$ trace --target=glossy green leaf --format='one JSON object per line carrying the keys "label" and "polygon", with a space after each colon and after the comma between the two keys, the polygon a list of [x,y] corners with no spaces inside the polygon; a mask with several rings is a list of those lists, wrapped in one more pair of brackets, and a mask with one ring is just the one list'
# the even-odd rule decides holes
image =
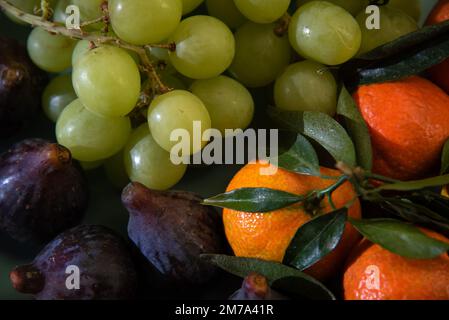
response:
{"label": "glossy green leaf", "polygon": [[350,95],[345,86],[343,86],[339,97],[337,109],[337,113],[344,118],[346,128],[354,143],[357,156],[357,164],[367,171],[371,171],[373,162],[371,138],[368,127],[351,95]]}
{"label": "glossy green leaf", "polygon": [[365,237],[372,242],[377,244],[390,251],[401,256],[413,259],[431,259],[439,256],[449,250],[449,244],[436,240],[428,236],[416,227],[410,224],[396,220],[390,219],[356,220],[349,219],[353,226]]}
{"label": "glossy green leaf", "polygon": [[[295,294],[310,299],[325,300],[335,300],[334,295],[320,282],[298,270],[279,263],[266,261],[257,259],[245,258],[222,255],[202,255],[201,257],[205,260],[234,275],[244,278],[253,272],[260,274],[266,277],[270,286],[281,291],[285,288],[286,292]],[[282,279],[294,279],[295,286],[293,288],[285,283]]]}
{"label": "glossy green leaf", "polygon": [[392,191],[412,191],[419,190],[427,188],[443,186],[449,184],[449,174],[445,175],[415,181],[401,182],[383,185],[375,190],[379,191],[387,190]]}
{"label": "glossy green leaf", "polygon": [[292,147],[278,158],[278,166],[287,170],[298,173],[302,174],[306,174],[318,176],[320,173],[320,169],[319,160],[317,155],[313,147],[309,141],[301,135],[299,133],[295,142]]}
{"label": "glossy green leaf", "polygon": [[356,156],[354,144],[345,129],[335,120],[326,114],[317,112],[303,112],[285,111],[274,108],[270,108],[269,113],[271,117],[287,130],[300,133],[314,140],[330,153],[336,161],[341,161],[350,166],[356,166]]}
{"label": "glossy green leaf", "polygon": [[405,35],[395,40],[377,48],[358,57],[358,59],[365,60],[377,60],[392,56],[400,53],[408,51],[413,48],[424,44],[430,41],[438,38],[445,35],[449,32],[449,21],[446,21],[439,24],[428,26],[421,28],[414,32]]}
{"label": "glossy green leaf", "polygon": [[444,22],[437,25],[426,27],[413,33],[404,36],[356,59],[352,60],[341,67],[339,71],[340,76],[343,80],[350,88],[354,88],[359,85],[390,81],[401,79],[413,75],[419,74],[425,71],[431,67],[440,63],[449,57],[449,39],[448,35],[449,27],[449,22]]}
{"label": "glossy green leaf", "polygon": [[440,173],[442,174],[449,173],[449,138],[445,143],[442,154],[441,171]]}
{"label": "glossy green leaf", "polygon": [[331,213],[322,215],[303,225],[297,232],[290,244],[286,252],[284,259],[284,263],[292,266],[302,271],[313,265],[327,255],[336,248],[342,237],[344,232],[347,215],[347,208],[343,208]]}
{"label": "glossy green leaf", "polygon": [[260,213],[269,212],[286,207],[304,200],[304,196],[299,196],[283,191],[265,188],[241,188],[203,200],[203,204],[225,208],[239,211],[255,213]]}

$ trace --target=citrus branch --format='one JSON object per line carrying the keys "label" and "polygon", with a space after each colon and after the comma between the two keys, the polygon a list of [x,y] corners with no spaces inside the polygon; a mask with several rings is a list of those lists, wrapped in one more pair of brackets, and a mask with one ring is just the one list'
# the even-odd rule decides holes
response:
{"label": "citrus branch", "polygon": [[[97,44],[107,44],[112,45],[135,52],[138,54],[143,65],[143,69],[153,81],[162,94],[171,90],[163,84],[154,66],[150,60],[147,53],[147,49],[153,47],[159,47],[171,50],[175,47],[174,44],[161,45],[154,45],[150,44],[143,46],[139,46],[128,43],[116,37],[105,35],[100,35],[87,32],[77,29],[69,29],[62,25],[62,24],[50,21],[46,17],[46,13],[41,17],[33,14],[29,14],[17,8],[5,0],[0,0],[0,9],[5,12],[26,23],[34,27],[39,27],[51,33],[60,35],[79,40],[87,40]],[[101,17],[94,21],[107,21],[108,19],[104,17]],[[45,6],[46,0],[42,0],[42,6],[41,10],[43,10]]]}

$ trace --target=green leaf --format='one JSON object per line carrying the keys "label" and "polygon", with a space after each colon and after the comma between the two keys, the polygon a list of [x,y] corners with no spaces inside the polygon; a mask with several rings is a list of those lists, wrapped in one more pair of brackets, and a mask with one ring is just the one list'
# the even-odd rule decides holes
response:
{"label": "green leaf", "polygon": [[302,174],[306,174],[318,176],[320,173],[320,169],[319,160],[317,155],[313,147],[309,141],[304,137],[302,135],[298,134],[296,142],[293,145],[287,152],[278,157],[278,166],[287,170]]}
{"label": "green leaf", "polygon": [[377,60],[392,56],[409,50],[424,43],[428,42],[448,33],[449,31],[449,21],[446,21],[439,24],[428,26],[421,28],[414,32],[405,35],[393,41],[388,43],[358,57],[363,60]]}
{"label": "green leaf", "polygon": [[203,200],[203,204],[252,213],[261,213],[268,212],[287,207],[293,204],[303,201],[305,197],[278,190],[263,188],[241,188]]}
{"label": "green leaf", "polygon": [[394,191],[412,191],[419,190],[427,188],[443,186],[449,184],[449,174],[444,175],[426,179],[414,181],[402,182],[395,183],[382,185],[382,186],[376,189],[376,191],[381,191],[385,190]]}
{"label": "green leaf", "polygon": [[[396,197],[394,198],[379,198],[380,206],[387,211],[407,221],[430,227],[443,232],[449,232],[449,220],[438,212],[421,204],[416,203],[408,199]],[[445,211],[443,212],[449,213],[449,211]],[[449,210],[447,207],[445,210]]]}
{"label": "green leaf", "polygon": [[401,256],[413,259],[432,259],[437,257],[449,250],[449,244],[439,241],[428,236],[419,229],[413,225],[396,220],[390,219],[356,220],[350,218],[349,220],[356,229],[365,237],[372,242],[377,244],[390,251]]}
{"label": "green leaf", "polygon": [[275,108],[270,108],[269,111],[270,116],[288,130],[302,134],[316,141],[333,156],[336,161],[341,161],[350,166],[356,166],[356,157],[354,144],[345,130],[338,122],[331,117],[323,113],[315,112],[303,112],[285,111]]}
{"label": "green leaf", "polygon": [[449,139],[448,139],[445,144],[443,149],[441,166],[441,170],[440,174],[442,174],[449,173]]}
{"label": "green leaf", "polygon": [[[335,300],[334,296],[323,284],[311,277],[295,269],[279,263],[266,261],[257,259],[236,257],[223,255],[201,255],[202,258],[209,262],[234,275],[244,278],[253,272],[260,274],[266,277],[270,286],[281,291],[285,291],[291,294],[293,293],[297,295],[311,299],[324,300]],[[295,279],[295,287],[285,285],[285,279]]]}
{"label": "green leaf", "polygon": [[344,118],[346,128],[354,142],[357,156],[357,164],[367,171],[371,171],[373,162],[372,147],[371,139],[368,127],[361,114],[355,102],[344,85],[343,85],[338,102],[337,113]]}
{"label": "green leaf", "polygon": [[444,22],[437,25],[428,27],[400,38],[357,59],[352,60],[341,67],[339,71],[341,77],[346,84],[353,88],[359,85],[390,81],[401,79],[413,75],[420,74],[431,67],[440,63],[449,57],[449,22]]}
{"label": "green leaf", "polygon": [[284,263],[292,266],[302,271],[313,265],[327,255],[336,248],[342,237],[345,227],[347,216],[347,208],[343,208],[331,213],[322,215],[312,220],[299,228],[295,236],[287,249],[284,259]]}

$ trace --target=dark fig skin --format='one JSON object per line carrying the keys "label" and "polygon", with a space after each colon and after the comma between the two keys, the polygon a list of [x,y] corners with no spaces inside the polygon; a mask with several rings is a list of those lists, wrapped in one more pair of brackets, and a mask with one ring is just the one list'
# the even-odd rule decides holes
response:
{"label": "dark fig skin", "polygon": [[63,146],[40,139],[27,139],[15,145],[8,151],[0,155],[0,229],[16,240],[23,242],[42,243],[47,242],[63,231],[80,223],[87,208],[88,198],[88,187],[82,170],[76,162],[72,162],[70,151]]}
{"label": "dark fig skin", "polygon": [[28,56],[26,48],[20,44],[15,40],[4,37],[0,37],[0,137],[5,137],[10,136],[20,129],[26,121],[36,115],[40,108],[42,93],[48,80],[47,74],[34,65]]}
{"label": "dark fig skin", "polygon": [[224,236],[222,222],[217,212],[212,208],[201,205],[201,198],[193,193],[169,191],[165,192],[151,190],[138,183],[131,183],[124,190],[122,194],[122,202],[131,215],[128,226],[128,235],[146,258],[168,281],[181,285],[203,285],[217,274],[217,268],[202,260],[199,255],[207,253],[221,253],[224,249]]}
{"label": "dark fig skin", "polygon": [[[137,274],[127,245],[122,238],[113,231],[103,226],[87,225],[82,225],[69,230],[61,234],[44,248],[31,264],[17,267],[9,274],[13,286],[18,292],[34,295],[36,300],[114,300],[135,298],[137,283]],[[79,289],[68,289],[65,284],[70,274],[66,272],[68,266],[78,266],[80,273],[80,284]]]}
{"label": "dark fig skin", "polygon": [[256,273],[252,273],[244,279],[241,289],[237,290],[228,300],[287,300],[287,298],[269,287],[267,279],[263,276]]}

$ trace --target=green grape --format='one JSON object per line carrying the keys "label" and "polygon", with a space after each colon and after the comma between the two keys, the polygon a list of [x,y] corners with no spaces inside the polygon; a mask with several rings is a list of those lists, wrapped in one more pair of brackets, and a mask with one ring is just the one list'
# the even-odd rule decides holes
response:
{"label": "green grape", "polygon": [[335,79],[327,67],[314,61],[306,60],[290,65],[276,81],[274,89],[274,97],[276,106],[281,109],[293,111],[315,111],[325,113],[331,116],[335,116],[337,104],[337,84]]}
{"label": "green grape", "polygon": [[170,158],[170,153],[160,147],[150,133],[148,126],[144,124],[135,130],[132,134],[124,150],[124,161],[126,170],[130,179],[134,182],[138,182],[151,189],[162,190],[169,189],[182,179],[186,171],[187,166],[184,164],[175,165]]}
{"label": "green grape", "polygon": [[105,0],[71,0],[72,4],[77,6],[80,10],[80,15],[81,21],[91,21],[96,19],[102,16],[103,14],[102,9],[101,11],[101,6],[104,1]]}
{"label": "green grape", "polygon": [[55,123],[66,106],[76,99],[77,97],[72,85],[71,75],[67,74],[56,77],[52,80],[45,89],[42,98],[42,106],[45,113],[48,118]]}
{"label": "green grape", "polygon": [[121,117],[108,118],[97,115],[91,112],[82,105],[81,101],[77,99],[67,106],[61,114],[56,125],[56,134],[58,142],[68,148],[71,152],[74,158],[81,161],[91,162],[109,158],[121,150],[127,142],[131,129],[131,124],[129,118]]}
{"label": "green grape", "polygon": [[94,161],[90,162],[84,161],[80,161],[80,164],[83,170],[88,171],[94,170],[100,167],[104,164],[105,161],[104,160],[100,160],[98,161]]}
{"label": "green grape", "polygon": [[119,48],[105,45],[95,48],[84,54],[74,67],[72,79],[75,90],[78,96],[85,107],[91,111],[100,115],[114,117],[124,116],[130,113],[134,108],[140,95],[141,82],[138,68],[136,64],[127,52]]}
{"label": "green grape", "polygon": [[239,11],[250,20],[257,23],[270,23],[275,21],[282,17],[286,13],[288,8],[290,4],[290,0],[234,0],[234,2]]}
{"label": "green grape", "polygon": [[246,88],[235,80],[225,76],[220,76],[215,78],[204,80],[197,80],[191,87],[191,92],[202,100],[210,115],[213,128],[220,130],[223,135],[225,134],[225,129],[246,129],[252,121],[254,114],[254,102],[252,96]]}
{"label": "green grape", "polygon": [[54,9],[53,20],[54,22],[58,22],[63,24],[65,25],[68,15],[66,13],[66,8],[71,4],[71,0],[58,0],[56,4]]}
{"label": "green grape", "polygon": [[191,12],[197,8],[204,0],[182,0],[182,11],[183,15],[187,14]]}
{"label": "green grape", "polygon": [[235,5],[234,1],[212,0],[206,0],[207,9],[209,14],[210,15],[219,19],[231,28],[234,29],[239,27],[247,21],[246,17],[241,13]]}
{"label": "green grape", "polygon": [[234,60],[229,69],[230,73],[240,82],[247,87],[260,87],[265,86],[273,82],[276,78],[290,62],[291,56],[291,51],[289,41],[287,36],[278,37],[274,32],[275,24],[258,24],[251,22],[247,22],[237,30],[235,35],[236,41],[236,52]]}
{"label": "green grape", "polygon": [[124,158],[124,154],[123,150],[118,153],[105,161],[104,166],[105,173],[107,177],[112,184],[119,189],[123,189],[130,181],[127,173],[125,167]]}
{"label": "green grape", "polygon": [[366,22],[369,16],[369,15],[362,11],[356,18],[362,31],[362,41],[359,53],[362,54],[371,50],[394,40],[402,36],[415,31],[418,29],[418,25],[414,19],[402,11],[388,6],[380,6],[380,29],[373,29],[369,30],[366,26]]}
{"label": "green grape", "polygon": [[111,22],[114,31],[122,40],[138,45],[142,45],[160,42],[167,38],[176,28],[181,20],[182,10],[182,0],[109,0],[109,10]]}
{"label": "green grape", "polygon": [[80,40],[76,45],[73,51],[72,56],[72,66],[76,66],[76,65],[78,62],[84,55],[85,54],[91,50],[91,45],[89,40]]}
{"label": "green grape", "polygon": [[235,41],[232,33],[228,27],[222,22],[215,18],[207,16],[193,16],[182,21],[168,42],[176,42],[176,52],[170,52],[170,60],[177,71],[188,77],[195,79],[205,79],[215,77],[219,75],[227,69],[233,60],[235,51]]}
{"label": "green grape", "polygon": [[361,30],[356,20],[347,11],[340,7],[325,1],[313,1],[300,7],[293,16],[290,23],[289,30],[290,43],[301,56],[308,58],[327,65],[336,65],[344,63],[356,55],[360,48],[361,40]]}
{"label": "green grape", "polygon": [[37,66],[42,69],[49,72],[59,72],[63,71],[71,66],[71,58],[73,50],[76,44],[76,41],[60,35],[51,34],[39,27],[33,29],[28,38],[27,43],[27,47],[30,57]]}
{"label": "green grape", "polygon": [[[343,8],[354,16],[355,16],[369,4],[368,0],[326,0],[329,2],[339,6]],[[305,4],[316,0],[298,0],[297,3],[297,7],[299,7]],[[411,0],[406,0],[409,1]]]}
{"label": "green grape", "polygon": [[418,0],[390,0],[388,4],[389,7],[395,8],[401,10],[410,16],[416,20],[414,21],[419,21],[421,16],[421,8],[420,1]]}
{"label": "green grape", "polygon": [[[40,6],[40,0],[9,0],[8,2],[16,7],[21,10],[27,13],[33,14],[34,8]],[[6,12],[6,16],[15,23],[25,25],[26,23],[18,19],[10,14]]]}
{"label": "green grape", "polygon": [[[184,129],[190,134],[190,141],[185,141],[190,143],[190,148],[185,147],[186,151],[190,149],[190,154],[193,154],[201,150],[208,141],[194,141],[195,138],[202,138],[194,136],[194,121],[201,122],[201,137],[204,131],[211,128],[211,118],[206,108],[201,100],[190,92],[182,90],[175,90],[159,96],[151,102],[148,112],[148,121],[151,133],[158,144],[167,151],[171,152],[173,147],[179,144],[179,141],[171,141],[171,136],[174,130],[179,129]],[[188,154],[184,154],[181,156],[188,156]]]}

